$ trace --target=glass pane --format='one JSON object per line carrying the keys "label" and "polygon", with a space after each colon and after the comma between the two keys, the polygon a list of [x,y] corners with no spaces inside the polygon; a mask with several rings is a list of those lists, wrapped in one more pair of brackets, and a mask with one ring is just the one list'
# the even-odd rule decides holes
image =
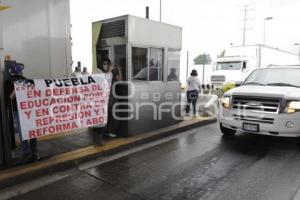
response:
{"label": "glass pane", "polygon": [[241,70],[242,64],[242,62],[220,62],[218,63],[217,64],[217,68],[215,69],[220,70]]}
{"label": "glass pane", "polygon": [[178,81],[179,79],[180,61],[180,51],[178,50],[173,50],[175,51],[169,50],[168,55],[168,72],[167,81]]}
{"label": "glass pane", "polygon": [[116,67],[120,67],[121,68],[122,76],[122,77],[124,81],[127,80],[127,76],[126,59],[126,45],[121,45],[119,46],[115,46],[114,48],[114,52],[115,58],[114,62],[116,66]]}
{"label": "glass pane", "polygon": [[103,71],[102,67],[103,65],[103,60],[107,59],[108,57],[109,59],[109,52],[108,50],[98,49],[97,52],[97,67],[101,70]]}
{"label": "glass pane", "polygon": [[300,78],[299,80],[300,73],[300,69],[296,68],[291,68],[288,67],[284,68],[270,68],[260,69],[255,71],[251,74],[249,76],[244,83],[245,84],[252,84],[276,86],[293,86],[300,87]]}
{"label": "glass pane", "polygon": [[132,50],[132,74],[133,80],[148,80],[148,52],[146,48],[141,48],[133,47]]}
{"label": "glass pane", "polygon": [[150,48],[150,53],[149,70],[149,80],[152,81],[161,81],[162,79],[163,60],[163,51],[162,49],[154,48]]}

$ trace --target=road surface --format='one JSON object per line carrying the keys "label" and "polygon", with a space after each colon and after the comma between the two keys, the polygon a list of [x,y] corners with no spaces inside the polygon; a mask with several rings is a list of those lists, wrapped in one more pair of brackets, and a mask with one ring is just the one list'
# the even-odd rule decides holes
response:
{"label": "road surface", "polygon": [[[300,199],[300,147],[295,139],[289,139],[241,134],[232,139],[224,139],[220,135],[217,123],[188,131],[172,137],[145,149],[102,164],[98,161],[85,164],[65,177],[44,185],[42,184],[33,190],[14,198],[22,200],[81,200],[168,200],[172,199],[179,200],[187,199],[194,200],[204,199],[209,200],[289,200]],[[30,183],[26,186],[30,188]]]}

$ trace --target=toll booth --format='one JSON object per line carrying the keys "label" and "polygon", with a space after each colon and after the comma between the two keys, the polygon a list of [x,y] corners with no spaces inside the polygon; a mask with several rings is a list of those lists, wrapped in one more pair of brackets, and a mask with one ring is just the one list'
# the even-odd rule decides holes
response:
{"label": "toll booth", "polygon": [[121,67],[123,79],[126,83],[119,82],[115,85],[114,90],[117,95],[116,99],[119,104],[117,107],[120,111],[115,112],[119,119],[114,120],[115,122],[114,127],[118,129],[114,131],[121,135],[133,135],[153,130],[172,125],[180,121],[180,105],[181,97],[180,93],[181,87],[179,79],[180,69],[180,53],[182,46],[182,28],[180,27],[130,15],[117,17],[92,23],[93,31],[93,73],[97,73],[99,69],[101,70],[102,63],[105,58],[109,58],[114,65]]}

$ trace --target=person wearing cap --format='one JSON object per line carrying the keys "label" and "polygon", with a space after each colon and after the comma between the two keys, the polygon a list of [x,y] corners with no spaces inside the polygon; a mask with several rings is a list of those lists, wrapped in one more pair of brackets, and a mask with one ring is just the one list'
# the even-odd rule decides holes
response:
{"label": "person wearing cap", "polygon": [[15,125],[15,131],[19,136],[21,142],[22,156],[23,156],[22,161],[24,163],[32,162],[33,161],[37,161],[40,159],[38,154],[37,145],[37,140],[36,138],[28,140],[22,140],[22,135],[18,110],[14,85],[15,81],[16,82],[27,84],[29,88],[32,84],[30,80],[26,79],[23,75],[24,66],[21,64],[17,63],[11,67],[11,78],[9,86],[10,96],[10,97],[12,104],[12,113]]}
{"label": "person wearing cap", "polygon": [[187,80],[187,103],[185,111],[186,111],[186,114],[189,114],[190,112],[190,104],[192,104],[193,108],[193,115],[196,116],[196,104],[198,99],[199,93],[201,86],[200,80],[199,80],[197,71],[196,70],[192,70],[192,71],[189,78]]}

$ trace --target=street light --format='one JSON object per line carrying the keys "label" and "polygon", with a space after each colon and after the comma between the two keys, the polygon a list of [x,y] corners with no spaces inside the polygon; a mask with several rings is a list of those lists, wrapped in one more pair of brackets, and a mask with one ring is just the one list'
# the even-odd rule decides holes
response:
{"label": "street light", "polygon": [[298,46],[298,53],[299,63],[300,65],[300,43],[296,43],[293,45]]}
{"label": "street light", "polygon": [[264,31],[263,35],[264,33],[263,37],[264,35],[263,40],[263,44],[265,44],[266,38],[266,22],[267,20],[271,20],[274,18],[272,17],[266,17],[264,20]]}

